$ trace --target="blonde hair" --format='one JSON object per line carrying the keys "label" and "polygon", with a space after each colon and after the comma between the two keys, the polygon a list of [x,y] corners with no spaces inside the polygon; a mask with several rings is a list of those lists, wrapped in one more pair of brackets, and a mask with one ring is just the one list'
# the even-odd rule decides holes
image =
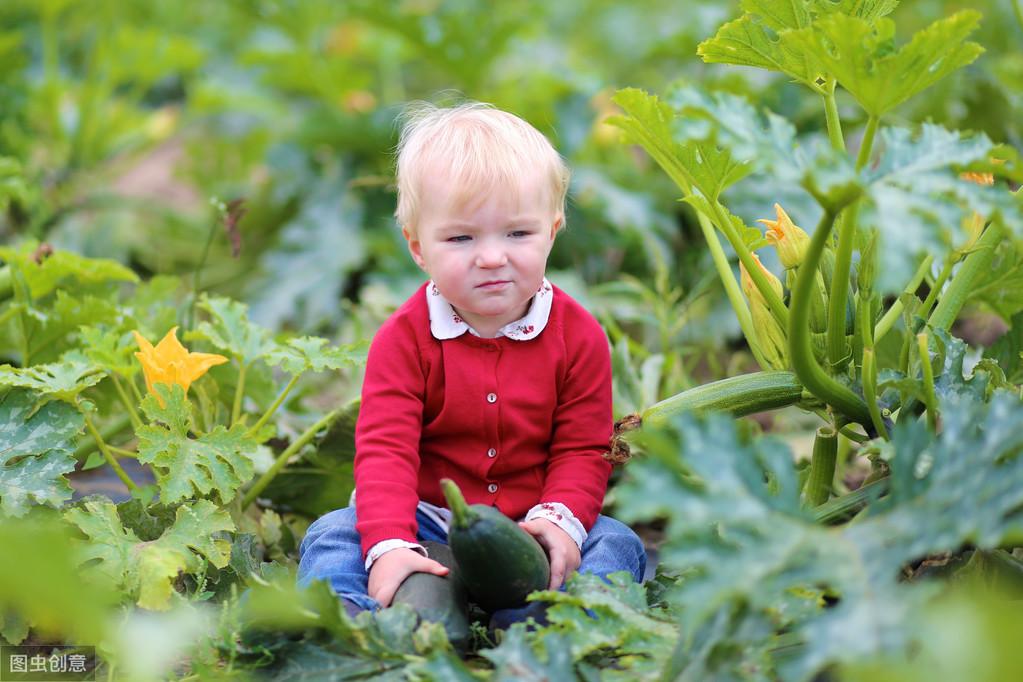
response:
{"label": "blonde hair", "polygon": [[497,186],[515,186],[526,173],[539,173],[548,179],[553,213],[563,218],[570,173],[564,161],[545,136],[521,118],[485,103],[471,102],[445,108],[424,102],[416,102],[407,106],[403,114],[404,123],[397,148],[397,175],[398,197],[395,215],[399,224],[411,234],[416,234],[422,179],[427,172],[446,172],[454,189],[453,202],[463,206],[469,199]]}

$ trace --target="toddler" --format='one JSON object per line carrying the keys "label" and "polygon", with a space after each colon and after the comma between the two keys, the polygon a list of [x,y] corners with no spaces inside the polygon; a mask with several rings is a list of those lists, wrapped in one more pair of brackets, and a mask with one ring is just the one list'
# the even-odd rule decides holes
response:
{"label": "toddler", "polygon": [[[630,528],[600,513],[611,465],[603,459],[612,430],[612,389],[608,342],[596,319],[545,277],[546,262],[558,231],[564,227],[569,170],[546,138],[522,119],[478,102],[448,108],[422,105],[411,113],[400,137],[397,160],[398,199],[396,215],[414,262],[430,277],[380,328],[370,346],[356,432],[354,505],[329,513],[312,524],[301,545],[300,580],[328,579],[350,613],[389,605],[401,581],[417,570],[445,576],[448,569],[428,557],[420,541],[446,542],[450,517],[438,481],[448,477],[457,483],[468,502],[495,506],[537,539],[551,559],[551,589],[558,589],[573,570],[600,575],[626,569],[640,582],[647,562],[641,541]],[[530,608],[493,616],[511,622],[523,618]]]}

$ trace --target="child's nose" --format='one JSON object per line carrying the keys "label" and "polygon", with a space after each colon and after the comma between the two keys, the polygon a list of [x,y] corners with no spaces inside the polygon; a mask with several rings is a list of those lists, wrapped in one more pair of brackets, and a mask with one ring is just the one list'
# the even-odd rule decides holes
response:
{"label": "child's nose", "polygon": [[500,267],[507,263],[507,256],[504,250],[496,246],[484,245],[477,251],[477,256],[476,261],[477,267],[486,268],[493,268]]}

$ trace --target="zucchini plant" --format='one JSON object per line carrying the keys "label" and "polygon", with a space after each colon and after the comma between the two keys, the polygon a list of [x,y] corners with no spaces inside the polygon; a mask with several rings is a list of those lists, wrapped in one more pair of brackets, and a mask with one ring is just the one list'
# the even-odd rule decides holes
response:
{"label": "zucchini plant", "polygon": [[[41,524],[45,533],[66,536],[86,588],[116,593],[122,602],[151,610],[166,610],[183,597],[200,601],[247,579],[262,558],[284,558],[287,530],[276,512],[252,505],[283,468],[335,423],[352,421],[353,405],[339,405],[290,435],[271,422],[304,376],[359,364],[362,346],[330,347],[326,339],[313,337],[271,337],[270,332],[249,320],[245,304],[223,297],[202,295],[198,300],[199,321],[181,336],[192,346],[203,343],[211,352],[193,352],[178,337],[181,318],[191,317],[177,278],[156,278],[144,283],[130,270],[111,260],[94,259],[29,243],[0,249],[11,284],[10,297],[0,303],[0,352],[18,363],[0,365],[0,520]],[[113,473],[114,490],[72,502],[71,473],[104,467]],[[14,645],[27,639],[30,626],[44,624],[31,615],[9,619],[0,607],[0,637]],[[275,386],[272,367],[280,367],[281,387]],[[10,579],[15,586],[25,575],[16,571]],[[280,437],[275,454],[268,440]],[[148,465],[148,481],[140,465]]]}
{"label": "zucchini plant", "polygon": [[[898,3],[781,3],[769,0],[743,2],[744,13],[698,47],[705,62],[748,66],[780,72],[818,96],[826,136],[800,132],[780,115],[758,109],[739,96],[681,86],[657,96],[635,89],[620,90],[614,98],[623,113],[611,119],[628,142],[640,145],[675,182],[694,211],[745,339],[763,371],[693,388],[649,408],[621,430],[688,409],[720,409],[739,415],[798,403],[826,420],[814,446],[806,500],[815,506],[828,500],[837,452],[833,442],[838,431],[859,442],[889,439],[892,424],[924,414],[933,428],[942,418],[935,394],[953,323],[969,299],[979,291],[1007,290],[1020,258],[1019,240],[1023,233],[1023,196],[1017,187],[1023,176],[1016,151],[979,134],[946,129],[936,124],[884,126],[901,104],[977,58],[984,49],[967,39],[980,20],[978,12],[966,10],[934,22],[898,46],[889,14]],[[764,235],[728,209],[728,190],[746,182],[776,187],[776,196],[800,196],[798,216],[777,203]],[[783,281],[761,263],[757,250],[773,247],[784,270]],[[1014,296],[999,313],[1009,318],[1023,308]],[[736,279],[726,249],[734,253],[741,275]],[[850,129],[858,129],[854,145],[845,140]],[[817,223],[809,234],[795,223]]]}

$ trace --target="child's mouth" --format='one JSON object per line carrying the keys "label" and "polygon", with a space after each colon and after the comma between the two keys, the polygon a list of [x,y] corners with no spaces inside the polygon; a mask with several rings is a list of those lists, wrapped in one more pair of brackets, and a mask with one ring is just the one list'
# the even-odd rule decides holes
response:
{"label": "child's mouth", "polygon": [[506,280],[495,281],[491,281],[485,282],[477,286],[477,288],[488,290],[494,290],[502,288],[507,285],[510,285],[510,282]]}

